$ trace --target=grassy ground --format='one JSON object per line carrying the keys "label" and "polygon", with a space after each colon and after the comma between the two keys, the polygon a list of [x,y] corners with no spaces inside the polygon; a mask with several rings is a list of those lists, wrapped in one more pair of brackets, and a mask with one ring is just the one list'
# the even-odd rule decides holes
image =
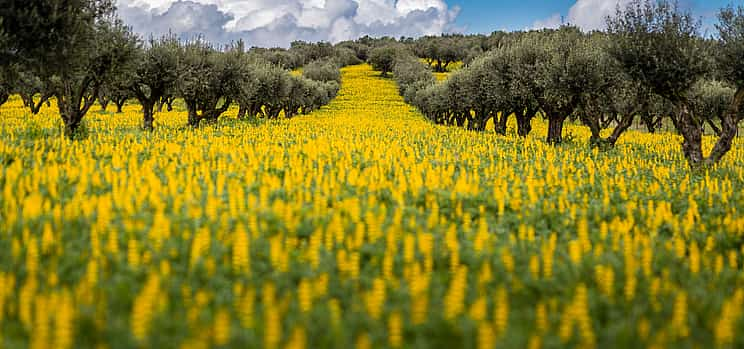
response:
{"label": "grassy ground", "polygon": [[140,131],[138,106],[128,106],[123,115],[94,112],[87,118],[88,139],[72,143],[60,135],[61,123],[53,108],[29,117],[16,100],[0,109],[0,174],[0,343],[5,347],[206,347],[466,347],[670,347],[744,347],[742,309],[744,302],[744,193],[744,148],[739,140],[720,166],[707,173],[691,174],[682,158],[678,136],[628,132],[614,151],[596,152],[587,147],[588,130],[569,125],[566,145],[554,148],[543,143],[547,127],[536,119],[534,134],[525,140],[515,137],[513,123],[508,137],[432,125],[399,98],[395,84],[364,65],[344,68],[342,90],[331,104],[310,115],[273,122],[235,121],[235,109],[216,125],[188,130],[185,112],[158,113],[154,133]]}

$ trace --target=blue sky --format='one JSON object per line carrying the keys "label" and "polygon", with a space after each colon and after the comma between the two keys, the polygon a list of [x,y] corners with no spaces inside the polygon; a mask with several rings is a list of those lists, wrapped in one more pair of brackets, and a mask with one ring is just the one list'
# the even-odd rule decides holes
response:
{"label": "blue sky", "polygon": [[[495,30],[505,29],[512,30],[519,30],[532,27],[535,22],[549,18],[557,14],[567,19],[570,8],[576,4],[577,0],[554,0],[550,1],[530,0],[448,0],[447,3],[452,6],[459,6],[461,10],[455,22],[458,27],[465,28],[467,32],[476,33],[489,33]],[[720,8],[731,4],[744,4],[744,0],[735,1],[731,0],[696,0],[692,1],[688,0],[679,2],[684,7],[692,10],[695,15],[702,17],[708,26],[715,22],[715,15]]]}

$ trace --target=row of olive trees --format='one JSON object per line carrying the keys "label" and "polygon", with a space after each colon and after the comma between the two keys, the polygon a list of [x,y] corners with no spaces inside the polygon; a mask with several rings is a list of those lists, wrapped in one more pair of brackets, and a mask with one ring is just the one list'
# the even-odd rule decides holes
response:
{"label": "row of olive trees", "polygon": [[130,91],[143,107],[144,128],[149,129],[153,127],[155,108],[174,97],[182,98],[188,112],[188,124],[197,127],[202,121],[214,122],[232,105],[238,105],[240,118],[261,115],[267,118],[277,118],[283,112],[286,117],[291,117],[301,112],[310,112],[329,102],[339,90],[339,66],[332,62],[312,62],[307,65],[303,76],[295,76],[282,67],[245,52],[240,42],[223,51],[215,50],[210,44],[197,40],[182,44],[174,38],[167,37],[159,40],[153,40],[143,49],[139,50],[138,57],[131,66],[123,69],[121,79],[111,81],[119,85],[111,86],[111,91]]}
{"label": "row of olive trees", "polygon": [[[224,49],[217,49],[202,40],[182,42],[171,36],[144,43],[117,19],[113,0],[65,0],[31,1],[9,0],[0,10],[0,102],[5,102],[11,94],[18,93],[32,113],[38,113],[39,108],[51,98],[55,98],[68,136],[73,137],[77,132],[84,117],[97,100],[104,108],[112,101],[120,112],[126,100],[134,98],[142,105],[144,128],[152,130],[155,112],[167,104],[170,109],[175,98],[182,98],[187,109],[189,125],[197,126],[202,121],[213,122],[232,105],[239,105],[239,117],[260,115],[276,119],[282,112],[288,117],[313,110],[329,102],[339,89],[340,76],[338,70],[340,66],[357,63],[358,59],[352,49],[321,43],[313,44],[297,42],[288,50],[244,49],[241,42]],[[287,68],[306,65],[303,76],[293,76]],[[283,51],[293,58],[287,62],[275,61],[273,56]]]}
{"label": "row of olive trees", "polygon": [[[516,117],[519,136],[525,136],[531,132],[531,119],[538,115],[548,120],[547,142],[561,143],[564,123],[570,117],[591,128],[591,144],[613,146],[624,132],[639,118],[652,131],[660,126],[664,118],[669,118],[684,140],[683,151],[692,167],[715,163],[730,149],[744,110],[744,8],[725,8],[720,11],[717,40],[703,40],[699,34],[699,23],[671,2],[635,0],[608,20],[608,31],[585,34],[573,27],[522,33],[505,38],[441,84],[434,83],[425,64],[419,63],[410,51],[400,45],[373,50],[370,61],[377,70],[394,73],[405,99],[435,123],[463,126],[482,131],[489,120],[493,120],[496,132],[505,133],[507,120],[512,114]],[[702,156],[702,135],[706,124],[720,138],[708,158]],[[610,135],[602,139],[600,130],[612,127]]]}

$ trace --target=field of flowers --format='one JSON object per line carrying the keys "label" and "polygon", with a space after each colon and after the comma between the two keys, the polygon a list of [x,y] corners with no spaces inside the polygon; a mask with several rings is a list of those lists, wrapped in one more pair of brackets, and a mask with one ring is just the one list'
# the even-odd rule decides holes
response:
{"label": "field of flowers", "polygon": [[185,127],[186,113],[177,111],[157,114],[154,133],[141,132],[139,106],[127,106],[124,115],[96,111],[87,117],[88,138],[73,143],[61,135],[56,109],[48,108],[32,118],[15,99],[0,110],[0,347],[60,348],[201,347],[282,348],[521,348],[744,347],[744,164],[744,145],[739,140],[720,166],[705,173],[690,173],[676,136],[628,132],[615,150],[599,152],[586,146],[589,131],[569,125],[566,145],[555,147],[543,143],[547,125],[535,120],[535,131],[526,140],[433,125],[401,100],[393,80],[383,79],[367,65],[344,68],[342,89],[335,101],[315,113],[286,121],[250,122],[227,118],[216,125],[193,130]]}

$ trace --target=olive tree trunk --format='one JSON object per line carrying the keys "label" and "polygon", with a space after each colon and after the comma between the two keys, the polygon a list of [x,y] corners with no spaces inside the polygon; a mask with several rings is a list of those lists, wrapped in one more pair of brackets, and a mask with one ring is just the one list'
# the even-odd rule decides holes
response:
{"label": "olive tree trunk", "polygon": [[526,108],[515,114],[517,119],[517,129],[519,137],[526,137],[532,130],[531,119],[537,114],[537,110],[530,108]]}
{"label": "olive tree trunk", "polygon": [[497,113],[494,117],[494,124],[495,132],[500,135],[506,135],[508,118],[513,113],[509,111],[503,111],[499,113]]}
{"label": "olive tree trunk", "polygon": [[117,100],[114,102],[116,106],[116,113],[122,113],[123,111],[123,107],[125,103],[126,100],[124,99],[120,99],[122,100]]}
{"label": "olive tree trunk", "polygon": [[64,80],[64,82],[55,93],[57,101],[59,112],[65,126],[64,133],[69,139],[73,139],[77,136],[83,118],[94,103],[98,94],[98,86],[91,77],[84,77],[77,85],[75,80],[71,78]]}
{"label": "olive tree trunk", "polygon": [[154,107],[152,103],[148,101],[144,101],[140,103],[142,103],[143,111],[143,129],[151,132],[154,128],[154,110],[153,112]]}
{"label": "olive tree trunk", "polygon": [[712,150],[707,161],[709,163],[715,163],[720,161],[727,152],[731,149],[733,140],[736,136],[738,131],[738,125],[744,116],[744,88],[739,88],[736,93],[729,109],[722,118],[722,125],[719,139]]}
{"label": "olive tree trunk", "polygon": [[563,125],[567,117],[565,116],[551,116],[549,119],[547,141],[550,144],[558,144],[562,143],[563,138],[562,137]]}

